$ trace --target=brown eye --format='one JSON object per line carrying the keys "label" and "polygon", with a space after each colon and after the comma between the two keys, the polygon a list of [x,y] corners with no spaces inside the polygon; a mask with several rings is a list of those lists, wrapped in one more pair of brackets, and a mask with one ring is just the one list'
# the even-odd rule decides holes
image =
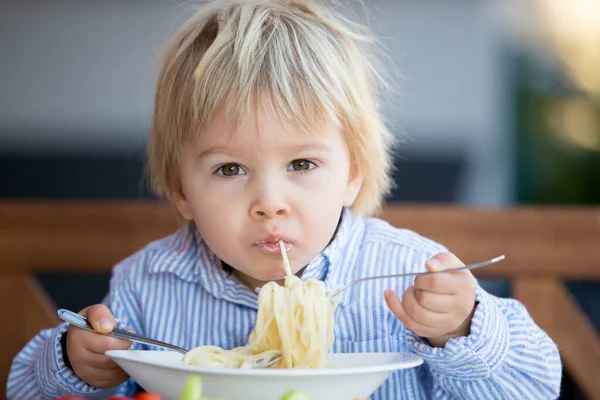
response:
{"label": "brown eye", "polygon": [[307,171],[313,168],[315,164],[310,161],[302,159],[299,160],[294,160],[290,165],[290,169],[294,171]]}
{"label": "brown eye", "polygon": [[245,172],[241,166],[237,164],[228,164],[221,166],[217,171],[218,174],[223,176],[230,177],[241,175],[245,174]]}

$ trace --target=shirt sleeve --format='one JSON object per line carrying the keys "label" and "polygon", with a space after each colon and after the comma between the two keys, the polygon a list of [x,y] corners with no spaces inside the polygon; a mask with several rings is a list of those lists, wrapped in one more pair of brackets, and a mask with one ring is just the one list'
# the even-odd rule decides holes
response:
{"label": "shirt sleeve", "polygon": [[14,358],[7,382],[7,399],[14,399],[36,398],[51,399],[70,394],[92,399],[105,399],[118,392],[119,387],[107,390],[98,389],[90,386],[76,376],[74,372],[65,365],[62,352],[61,337],[66,331],[68,326],[65,322],[54,329],[43,330],[27,344],[23,350]]}
{"label": "shirt sleeve", "polygon": [[[61,341],[62,335],[66,332],[68,325],[64,323],[53,329],[43,330],[29,342],[13,360],[7,382],[7,399],[11,400],[34,399],[52,399],[66,395],[76,395],[84,398],[95,399],[105,399],[115,395],[133,395],[137,389],[135,382],[131,379],[119,386],[106,390],[96,388],[89,385],[77,376],[64,362]],[[103,303],[109,307],[119,322],[140,332],[138,321],[138,309],[133,292],[129,289],[126,273],[129,265],[138,261],[139,257],[132,257],[116,267],[111,280],[111,291]],[[134,344],[133,348],[138,347]]]}
{"label": "shirt sleeve", "polygon": [[407,330],[408,342],[416,354],[422,357],[429,368],[433,377],[434,398],[439,399],[461,398],[510,399],[556,399],[559,395],[562,370],[562,365],[557,347],[547,334],[535,324],[522,304],[514,299],[504,299],[493,296],[478,286],[476,294],[477,305],[472,319],[470,332],[468,336],[450,339],[443,348],[432,348],[426,339],[418,336],[414,332]]}

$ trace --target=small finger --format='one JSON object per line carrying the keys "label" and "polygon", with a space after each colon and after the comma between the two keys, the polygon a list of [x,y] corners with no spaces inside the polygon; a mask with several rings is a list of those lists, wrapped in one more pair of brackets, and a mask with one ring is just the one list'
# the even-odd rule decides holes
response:
{"label": "small finger", "polygon": [[445,294],[447,295],[456,294],[457,290],[456,286],[456,277],[451,273],[443,273],[437,274],[422,275],[415,278],[414,284],[418,289],[438,294]]}
{"label": "small finger", "polygon": [[86,335],[90,335],[84,343],[84,348],[90,352],[102,355],[109,350],[126,350],[132,347],[132,341],[109,336],[99,335],[96,333],[89,332],[85,332]]}
{"label": "small finger", "polygon": [[419,303],[416,297],[416,292],[417,290],[415,286],[410,286],[405,292],[402,299],[402,304],[404,309],[409,316],[420,324],[429,328],[435,328],[437,323],[444,315],[444,313],[434,312],[422,307]]}
{"label": "small finger", "polygon": [[415,286],[415,295],[416,299],[420,306],[428,310],[433,312],[444,313],[452,311],[451,307],[453,306],[455,296],[447,294],[440,294],[420,289]]}
{"label": "small finger", "polygon": [[465,265],[461,260],[452,253],[448,252],[443,252],[436,255],[428,260],[426,264],[427,269],[431,272],[436,272],[442,270],[459,268]]}
{"label": "small finger", "polygon": [[[471,289],[476,286],[476,280],[470,271],[466,270],[447,272],[436,274],[422,275],[415,278],[414,283],[417,288],[434,293],[445,294],[454,294],[461,293],[465,290]],[[427,269],[430,271],[452,270],[464,266],[464,263],[451,253],[440,253],[430,259],[427,263]]]}
{"label": "small finger", "polygon": [[94,368],[104,370],[113,370],[119,368],[119,367],[111,358],[106,356],[103,354],[96,353],[88,351],[81,354],[81,361],[87,365]]}
{"label": "small finger", "polygon": [[388,306],[392,312],[400,322],[404,325],[409,329],[417,334],[417,335],[426,337],[431,331],[431,329],[422,325],[413,319],[405,310],[397,294],[392,290],[387,289],[384,293],[385,299]]}
{"label": "small finger", "polygon": [[397,318],[406,326],[409,320],[398,296],[393,290],[389,289],[384,292],[384,296],[386,303],[388,307]]}
{"label": "small finger", "polygon": [[116,321],[111,311],[106,306],[101,304],[96,305],[92,306],[87,309],[87,316],[88,320],[93,328],[98,332],[103,333],[109,333],[113,330],[116,325]]}

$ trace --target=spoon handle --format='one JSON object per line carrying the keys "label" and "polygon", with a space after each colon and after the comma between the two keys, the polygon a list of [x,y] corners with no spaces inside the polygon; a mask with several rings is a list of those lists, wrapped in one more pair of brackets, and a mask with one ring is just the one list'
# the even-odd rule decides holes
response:
{"label": "spoon handle", "polygon": [[57,311],[59,317],[70,324],[82,329],[99,334],[128,340],[133,342],[165,348],[176,351],[183,354],[187,354],[187,350],[177,346],[153,339],[122,329],[115,327],[111,333],[100,333],[93,329],[86,318],[69,310],[61,309]]}

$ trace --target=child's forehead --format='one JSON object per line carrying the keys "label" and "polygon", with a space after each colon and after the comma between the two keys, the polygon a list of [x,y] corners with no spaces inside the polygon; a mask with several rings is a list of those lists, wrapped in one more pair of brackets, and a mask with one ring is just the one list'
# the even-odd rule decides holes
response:
{"label": "child's forehead", "polygon": [[296,118],[286,118],[274,111],[259,107],[253,108],[249,112],[236,114],[228,111],[226,107],[218,107],[213,116],[199,131],[196,139],[199,145],[229,145],[234,144],[251,145],[265,141],[269,141],[292,144],[305,143],[321,139],[331,134],[336,134],[340,131],[336,123],[330,119],[321,119],[314,122],[306,121],[300,121]]}

